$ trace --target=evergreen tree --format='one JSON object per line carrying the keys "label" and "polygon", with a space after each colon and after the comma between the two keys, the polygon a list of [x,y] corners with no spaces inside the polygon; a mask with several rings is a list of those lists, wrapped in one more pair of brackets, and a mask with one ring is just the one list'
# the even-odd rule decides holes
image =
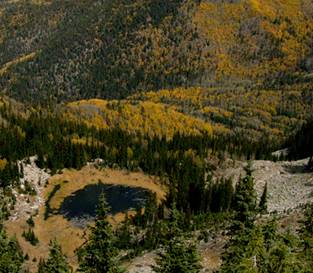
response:
{"label": "evergreen tree", "polygon": [[308,163],[308,167],[311,171],[313,168],[313,156],[311,156]]}
{"label": "evergreen tree", "polygon": [[228,211],[230,209],[232,200],[233,199],[234,191],[233,183],[232,179],[226,179],[224,183],[223,192],[224,190],[224,203],[222,209],[224,211]]}
{"label": "evergreen tree", "polygon": [[235,212],[234,221],[234,228],[240,230],[244,228],[253,228],[256,215],[256,193],[254,187],[254,180],[252,176],[252,171],[249,165],[246,169],[246,176],[242,179],[240,179],[236,187],[234,198],[234,205],[233,207]]}
{"label": "evergreen tree", "polygon": [[4,196],[0,192],[0,272],[7,273],[17,273],[21,272],[21,267],[24,260],[22,252],[16,240],[8,238],[3,226],[3,221],[6,216],[6,211],[5,207]]}
{"label": "evergreen tree", "polygon": [[262,212],[262,214],[267,212],[267,182],[264,187],[264,189],[262,195],[260,199],[259,205],[258,207],[261,214]]}
{"label": "evergreen tree", "polygon": [[175,201],[172,205],[172,207],[170,213],[168,226],[169,230],[168,234],[170,239],[174,238],[176,236],[180,236],[183,231],[182,229],[183,227],[182,222],[183,224],[183,219],[182,215],[178,210],[176,206],[176,205]]}
{"label": "evergreen tree", "polygon": [[0,233],[0,271],[4,273],[15,273],[21,272],[21,267],[24,259],[23,258],[22,252],[16,240],[14,239],[9,239],[6,234],[3,228],[1,228]]}
{"label": "evergreen tree", "polygon": [[35,225],[35,223],[32,216],[30,216],[28,220],[26,222],[29,226],[29,227],[33,228]]}
{"label": "evergreen tree", "polygon": [[23,232],[22,235],[24,238],[34,246],[38,244],[39,242],[39,241],[35,234],[33,230],[29,227],[29,229],[28,230]]}
{"label": "evergreen tree", "polygon": [[303,245],[303,250],[302,255],[303,259],[302,259],[307,268],[311,268],[311,271],[307,271],[309,272],[313,272],[313,258],[312,260],[313,254],[313,204],[310,204],[305,210],[304,215],[304,219],[302,224],[301,233],[301,237]]}
{"label": "evergreen tree", "polygon": [[251,253],[247,253],[248,251],[248,246],[252,238],[252,230],[248,229],[243,229],[238,233],[233,235],[230,240],[227,244],[225,248],[225,252],[224,252],[222,257],[223,261],[222,265],[218,273],[223,273],[234,272],[238,273],[245,272],[249,272],[248,269],[253,267],[252,262],[253,256]]}
{"label": "evergreen tree", "polygon": [[313,239],[313,204],[309,204],[305,210],[304,215],[304,219],[302,228],[302,232],[305,236],[312,237]]}
{"label": "evergreen tree", "polygon": [[196,246],[193,244],[186,243],[186,239],[179,237],[181,238],[175,238],[170,240],[168,244],[165,247],[164,252],[159,254],[157,261],[157,265],[153,268],[156,273],[195,273],[200,272],[201,266],[199,261],[200,261]]}
{"label": "evergreen tree", "polygon": [[226,250],[223,255],[223,263],[219,272],[227,273],[230,272],[258,272],[256,268],[261,256],[264,251],[263,246],[263,236],[261,230],[254,225],[256,214],[256,193],[254,189],[254,186],[251,167],[250,164],[245,168],[246,172],[246,176],[242,179],[240,178],[235,190],[233,209],[234,207],[234,216],[232,228],[230,233],[231,237],[225,248]]}
{"label": "evergreen tree", "polygon": [[276,218],[274,217],[262,227],[262,231],[264,238],[264,242],[266,250],[269,251],[269,250],[279,238],[278,230],[278,226]]}
{"label": "evergreen tree", "polygon": [[115,273],[123,271],[119,267],[117,263],[117,258],[118,252],[114,245],[114,235],[110,224],[107,219],[109,211],[109,208],[104,196],[104,194],[101,194],[97,208],[95,225],[90,228],[90,233],[89,240],[80,248],[78,252],[79,260],[79,271],[87,273]]}
{"label": "evergreen tree", "polygon": [[55,240],[50,242],[50,248],[49,257],[46,262],[42,260],[39,262],[38,269],[38,273],[67,273],[71,272],[71,269],[67,261],[66,257],[62,252],[61,248]]}
{"label": "evergreen tree", "polygon": [[157,212],[158,207],[157,202],[157,198],[156,193],[150,193],[147,199],[143,216],[143,226],[146,227],[153,224],[154,223]]}
{"label": "evergreen tree", "polygon": [[182,235],[183,229],[183,221],[184,219],[182,213],[177,210],[175,201],[173,202],[171,211],[170,212],[168,227],[168,241],[166,241],[164,251],[159,253],[159,256],[157,260],[157,266],[153,267],[156,273],[170,273],[174,272],[187,273],[193,273],[200,272],[201,267],[199,261],[200,261],[196,246],[194,243],[189,243],[187,238]]}
{"label": "evergreen tree", "polygon": [[130,220],[128,214],[128,212],[126,212],[124,221],[121,224],[119,228],[116,232],[116,234],[118,238],[117,245],[119,249],[125,248],[126,249],[130,246],[131,242],[131,235],[130,224]]}
{"label": "evergreen tree", "polygon": [[259,273],[270,273],[274,272],[281,273],[312,272],[307,270],[310,266],[305,266],[299,259],[298,251],[299,243],[297,237],[290,233],[280,234],[278,233],[276,220],[272,219],[263,226],[256,226],[251,229],[245,228],[238,233],[233,235],[226,247],[223,256],[223,263],[219,271],[221,273],[226,273],[230,272],[237,273],[248,273],[252,272]]}
{"label": "evergreen tree", "polygon": [[267,254],[267,259],[268,263],[267,263],[265,268],[267,269],[262,272],[264,272],[291,273],[306,272],[310,272],[308,271],[303,271],[303,266],[300,264],[298,259],[296,253],[291,250],[293,249],[284,242],[280,240],[274,242],[274,244]]}

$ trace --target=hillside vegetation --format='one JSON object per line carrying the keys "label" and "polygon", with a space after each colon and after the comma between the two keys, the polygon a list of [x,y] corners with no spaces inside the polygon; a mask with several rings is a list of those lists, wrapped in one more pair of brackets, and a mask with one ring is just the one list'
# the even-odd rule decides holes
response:
{"label": "hillside vegetation", "polygon": [[312,39],[312,24],[313,6],[311,1],[293,0],[246,0],[241,1],[202,1],[194,17],[201,31],[210,42],[210,47],[209,51],[213,57],[216,77],[230,77],[269,81],[285,80],[296,72],[308,70],[312,70],[312,51],[311,47]]}
{"label": "hillside vegetation", "polygon": [[250,142],[258,142],[264,140],[269,144],[282,145],[287,138],[300,128],[300,127],[311,114],[312,108],[310,101],[305,99],[305,92],[298,90],[296,86],[291,86],[289,90],[262,90],[258,91],[240,88],[185,88],[165,89],[155,92],[138,93],[120,101],[108,101],[96,99],[79,101],[68,104],[63,110],[67,119],[83,122],[88,126],[95,126],[99,128],[119,128],[130,133],[140,133],[145,135],[172,138],[175,133],[179,133],[183,135],[198,135],[205,134],[210,136],[229,137],[248,140]]}
{"label": "hillside vegetation", "polygon": [[175,1],[156,0],[95,1],[91,0],[21,1],[5,1],[0,2],[0,89],[17,98],[33,101],[57,101],[96,97],[109,98],[117,98],[124,97],[134,92],[197,85],[205,86],[219,84],[227,85],[235,83],[266,86],[275,86],[293,81],[310,82],[313,63],[312,41],[313,15],[313,3],[309,0],[274,0],[210,1],[175,0]]}
{"label": "hillside vegetation", "polygon": [[148,101],[141,101],[135,104],[128,101],[108,101],[95,99],[70,103],[65,110],[65,118],[78,121],[79,120],[83,122],[88,126],[93,126],[104,129],[114,128],[118,128],[132,134],[138,133],[152,137],[154,136],[172,138],[175,134],[179,133],[183,135],[212,135],[212,129],[209,123],[205,122],[200,119],[187,115],[181,113],[176,111],[175,107],[167,106],[160,103],[156,103]]}
{"label": "hillside vegetation", "polygon": [[[122,267],[143,253],[154,256],[150,272],[162,273],[237,272],[311,273],[313,268],[313,207],[312,203],[313,131],[312,115],[313,109],[313,0],[1,0],[0,5],[0,271],[13,273],[32,272],[81,272],[90,273],[123,272]],[[99,198],[94,224],[83,230],[68,229],[69,224],[58,209],[65,198],[90,183],[112,182],[132,186],[149,185],[145,204],[134,213],[125,213],[124,221],[113,226],[109,223],[110,208],[103,193]],[[157,182],[162,196],[154,189],[151,178]],[[145,260],[135,271],[145,272]],[[303,159],[295,162],[280,160]],[[48,180],[53,174],[57,180]]]}

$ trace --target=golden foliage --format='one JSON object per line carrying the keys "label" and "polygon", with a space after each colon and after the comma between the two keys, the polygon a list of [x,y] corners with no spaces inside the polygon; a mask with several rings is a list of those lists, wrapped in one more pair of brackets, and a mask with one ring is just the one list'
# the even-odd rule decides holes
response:
{"label": "golden foliage", "polygon": [[197,118],[186,115],[176,111],[175,107],[153,102],[154,101],[140,101],[136,103],[125,100],[123,101],[107,101],[96,99],[88,100],[80,101],[68,104],[68,108],[64,109],[68,118],[76,120],[80,119],[88,125],[106,129],[111,128],[119,128],[130,133],[140,133],[148,135],[151,137],[155,136],[172,138],[174,134],[178,132],[184,135],[212,134],[212,129],[209,123],[203,121]]}
{"label": "golden foliage", "polygon": [[5,73],[12,67],[20,63],[26,62],[31,60],[35,58],[36,54],[36,52],[32,52],[32,53],[22,56],[12,61],[8,62],[1,67],[3,68],[0,68],[0,77],[4,76]]}
{"label": "golden foliage", "polygon": [[308,40],[313,30],[313,19],[305,15],[305,8],[300,0],[246,0],[233,3],[229,2],[213,2],[202,1],[199,8],[194,17],[195,22],[210,42],[209,53],[216,67],[215,74],[215,78],[219,80],[222,76],[234,76],[242,78],[252,77],[255,80],[261,77],[270,75],[272,73],[279,72],[294,71],[302,57],[303,59],[310,49],[310,43]]}
{"label": "golden foliage", "polygon": [[248,137],[255,139],[259,139],[263,136],[268,136],[281,139],[285,135],[285,132],[297,126],[306,119],[312,110],[309,101],[305,102],[302,98],[302,88],[296,85],[284,90],[248,90],[237,88],[232,89],[208,88],[177,88],[173,90],[162,90],[158,92],[150,92],[143,94],[137,94],[128,99],[133,102],[144,101],[151,101],[156,104],[161,103],[175,109],[175,111],[204,120],[210,124],[215,135],[230,135],[235,132],[242,132]]}
{"label": "golden foliage", "polygon": [[228,89],[214,88],[178,88],[171,90],[166,89],[155,92],[139,93],[121,101],[108,101],[96,99],[79,101],[68,104],[64,109],[65,118],[83,122],[88,125],[106,129],[111,128],[119,128],[130,133],[140,133],[152,136],[165,136],[169,139],[177,132],[186,135],[198,135],[204,133],[210,135],[232,135],[236,133],[240,133],[254,140],[258,140],[265,136],[278,140],[284,139],[289,133],[303,122],[313,110],[310,101],[303,100],[303,87],[295,85],[283,90],[248,90],[241,88]]}
{"label": "golden foliage", "polygon": [[5,158],[3,159],[0,158],[0,171],[4,170],[8,162],[7,161]]}

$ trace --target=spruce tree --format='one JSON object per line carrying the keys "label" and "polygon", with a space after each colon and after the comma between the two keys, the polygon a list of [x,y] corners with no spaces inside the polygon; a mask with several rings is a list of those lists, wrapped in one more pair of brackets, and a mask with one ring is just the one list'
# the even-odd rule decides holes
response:
{"label": "spruce tree", "polygon": [[164,251],[159,253],[159,256],[157,260],[157,264],[154,268],[156,273],[178,273],[176,272],[184,273],[193,273],[200,272],[201,267],[200,265],[200,261],[196,246],[194,243],[186,242],[189,240],[182,235],[183,231],[182,227],[183,219],[182,214],[178,211],[176,207],[175,201],[172,205],[168,227],[168,235],[169,241],[165,245]]}
{"label": "spruce tree", "polygon": [[164,252],[159,254],[157,261],[157,265],[153,268],[156,273],[199,273],[201,268],[199,256],[195,244],[187,243],[185,238],[180,237],[178,238],[172,238],[169,242],[165,247]]}
{"label": "spruce tree", "polygon": [[101,194],[97,208],[95,225],[90,228],[90,233],[89,240],[78,250],[79,262],[79,267],[78,271],[86,273],[113,273],[122,272],[117,263],[117,258],[118,252],[114,244],[115,238],[110,224],[107,219],[109,211],[109,207],[105,199],[104,194]]}
{"label": "spruce tree", "polygon": [[22,253],[22,252],[16,240],[8,238],[3,228],[1,228],[0,231],[0,272],[9,273],[16,273],[20,272],[22,264],[24,259]]}
{"label": "spruce tree", "polygon": [[32,228],[31,230],[30,226],[28,230],[23,232],[22,235],[25,239],[26,240],[32,244],[34,246],[38,244],[39,242],[39,241],[34,232]]}
{"label": "spruce tree", "polygon": [[121,224],[116,233],[117,238],[118,236],[117,244],[119,249],[123,249],[122,248],[126,249],[130,246],[131,242],[131,230],[130,228],[131,220],[129,219],[128,212],[126,212],[124,221]]}
{"label": "spruce tree", "polygon": [[264,187],[264,189],[260,199],[260,201],[258,206],[259,212],[263,214],[267,212],[267,182]]}
{"label": "spruce tree", "polygon": [[303,263],[307,268],[311,268],[311,271],[307,271],[309,272],[313,272],[313,258],[312,260],[313,254],[313,204],[309,204],[305,210],[304,215],[304,219],[302,223],[301,233],[301,237],[303,245],[303,249],[302,253],[303,259]]}
{"label": "spruce tree", "polygon": [[[255,273],[259,272],[258,267],[262,266],[264,253],[265,252],[263,243],[264,239],[260,228],[256,227],[251,230],[247,229],[242,230],[241,232],[233,236],[230,241],[223,256],[223,263],[219,271],[221,273],[227,273],[231,272],[238,273]],[[266,272],[265,270],[260,272]]]}
{"label": "spruce tree", "polygon": [[256,272],[256,258],[263,251],[262,244],[262,234],[259,228],[257,230],[254,224],[256,215],[256,193],[254,189],[254,186],[251,167],[249,163],[246,169],[246,176],[242,179],[240,178],[235,191],[233,208],[234,210],[234,217],[230,235],[231,237],[225,248],[226,250],[223,255],[223,263],[219,272],[227,273],[230,272]]}
{"label": "spruce tree", "polygon": [[302,228],[302,232],[305,236],[312,237],[313,239],[313,203],[309,205],[308,205],[305,210],[304,215],[304,219]]}
{"label": "spruce tree", "polygon": [[38,266],[38,273],[67,273],[71,272],[71,269],[67,261],[66,257],[62,252],[60,245],[59,245],[55,240],[50,242],[50,250],[48,259],[45,261],[41,260]]}
{"label": "spruce tree", "polygon": [[16,273],[21,272],[21,267],[24,260],[22,252],[16,240],[8,238],[3,226],[3,221],[6,216],[6,209],[5,199],[2,193],[0,191],[0,272],[7,273]]}
{"label": "spruce tree", "polygon": [[148,227],[146,226],[152,225],[155,220],[155,219],[157,212],[158,207],[157,202],[157,198],[156,193],[150,193],[146,202],[145,208],[143,216],[143,227]]}
{"label": "spruce tree", "polygon": [[308,165],[309,170],[312,170],[313,168],[313,156],[311,156],[309,160]]}
{"label": "spruce tree", "polygon": [[266,250],[269,251],[269,250],[279,238],[278,229],[278,225],[276,217],[274,217],[264,225],[262,227],[262,231],[264,238],[264,242]]}
{"label": "spruce tree", "polygon": [[173,202],[172,207],[170,211],[168,227],[168,233],[169,239],[171,239],[177,236],[181,235],[183,226],[182,224],[183,220],[182,214],[179,212],[176,206],[176,202]]}
{"label": "spruce tree", "polygon": [[242,179],[240,179],[236,187],[234,198],[234,206],[233,208],[235,212],[234,219],[234,228],[240,230],[244,228],[253,228],[256,215],[256,193],[254,187],[254,180],[252,175],[252,171],[250,165],[246,169],[247,175]]}
{"label": "spruce tree", "polygon": [[299,258],[299,242],[298,237],[293,234],[289,231],[286,232],[282,233],[272,242],[272,246],[268,249],[265,258],[264,267],[266,270],[265,272],[289,273],[290,272],[294,273],[303,272],[307,273],[312,272],[312,266],[309,271],[305,269],[305,265]]}

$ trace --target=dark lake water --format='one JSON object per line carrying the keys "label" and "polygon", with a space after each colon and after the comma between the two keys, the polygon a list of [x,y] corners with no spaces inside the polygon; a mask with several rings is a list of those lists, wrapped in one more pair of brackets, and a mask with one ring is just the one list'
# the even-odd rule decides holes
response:
{"label": "dark lake water", "polygon": [[95,212],[99,197],[102,192],[104,193],[107,201],[111,208],[111,214],[115,214],[119,212],[123,212],[131,209],[135,209],[144,206],[149,193],[148,190],[138,187],[131,187],[113,184],[92,184],[94,185],[89,185],[82,189],[75,192],[71,195],[65,198],[62,203],[59,211],[64,217],[73,222],[78,226],[84,227],[88,222],[93,220],[95,216]]}

